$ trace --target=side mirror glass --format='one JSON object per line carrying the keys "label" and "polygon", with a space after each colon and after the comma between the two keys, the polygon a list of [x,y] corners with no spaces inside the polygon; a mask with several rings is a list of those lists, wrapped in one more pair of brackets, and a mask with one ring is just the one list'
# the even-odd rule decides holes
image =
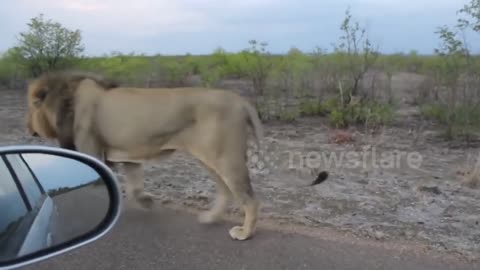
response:
{"label": "side mirror glass", "polygon": [[23,146],[0,148],[0,269],[12,269],[57,255],[95,240],[104,235],[115,223],[118,217],[121,197],[116,179],[111,170],[98,160],[84,154],[59,148],[47,147],[34,147]]}

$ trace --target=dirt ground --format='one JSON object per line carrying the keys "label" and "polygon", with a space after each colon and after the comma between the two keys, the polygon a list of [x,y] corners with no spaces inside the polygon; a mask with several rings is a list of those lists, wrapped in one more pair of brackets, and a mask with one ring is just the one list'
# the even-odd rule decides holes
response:
{"label": "dirt ground", "polygon": [[[361,131],[350,131],[354,136],[353,143],[337,144],[331,140],[335,130],[328,127],[324,119],[317,118],[303,119],[296,124],[265,123],[266,137],[264,141],[264,153],[259,157],[254,149],[249,154],[252,183],[262,203],[260,217],[264,220],[269,219],[279,223],[300,224],[312,227],[329,227],[382,241],[389,240],[406,240],[424,243],[433,249],[461,255],[473,260],[479,259],[480,249],[480,191],[462,185],[462,173],[474,164],[480,152],[479,144],[467,147],[459,144],[447,144],[439,138],[437,129],[429,124],[422,122],[413,109],[401,112],[398,116],[402,123],[372,134]],[[146,188],[155,194],[161,203],[181,205],[198,209],[207,209],[213,198],[214,186],[207,173],[196,160],[184,153],[179,153],[159,164],[148,164]],[[25,92],[21,91],[0,91],[0,141],[2,145],[34,144],[51,145],[56,143],[28,137],[24,128]],[[318,155],[329,158],[333,152],[344,158],[343,162],[328,165],[326,161],[313,164],[301,163],[298,157],[310,155],[310,161]],[[329,179],[318,186],[307,186],[321,169],[329,172]],[[404,155],[392,166],[389,157],[395,151],[403,151]],[[406,156],[409,152],[415,158],[421,157],[421,163],[409,165]],[[372,153],[376,153],[376,160],[381,166],[372,163]],[[360,161],[360,165],[351,166],[354,161]],[[237,208],[232,208],[233,213],[239,213]]]}

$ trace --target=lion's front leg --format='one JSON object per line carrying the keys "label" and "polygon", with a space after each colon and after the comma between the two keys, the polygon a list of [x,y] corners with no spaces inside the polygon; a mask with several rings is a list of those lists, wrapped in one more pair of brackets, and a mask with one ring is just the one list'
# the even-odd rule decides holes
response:
{"label": "lion's front leg", "polygon": [[144,208],[151,208],[153,205],[153,195],[144,191],[144,173],[142,163],[123,162],[123,166],[125,174],[125,182],[127,199],[129,200],[133,199],[137,202]]}

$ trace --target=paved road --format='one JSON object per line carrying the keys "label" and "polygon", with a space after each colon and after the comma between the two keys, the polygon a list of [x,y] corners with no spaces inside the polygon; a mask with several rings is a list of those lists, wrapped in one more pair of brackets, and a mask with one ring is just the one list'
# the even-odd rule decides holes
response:
{"label": "paved road", "polygon": [[141,270],[158,269],[206,269],[210,270],[219,269],[262,269],[269,270],[290,269],[361,270],[386,269],[390,270],[401,269],[415,270],[420,269],[438,270],[443,269],[480,269],[480,265],[457,261],[450,259],[437,259],[422,254],[408,253],[377,247],[368,247],[362,244],[354,244],[347,241],[340,241],[303,235],[283,233],[260,228],[254,238],[248,241],[240,242],[230,240],[226,230],[233,225],[229,222],[211,226],[203,226],[197,223],[196,217],[187,213],[157,208],[151,213],[139,210],[128,209],[124,212],[117,225],[108,235],[98,241],[74,251],[23,269],[41,270],[62,269],[72,270],[83,269],[87,270],[94,269],[137,269]]}

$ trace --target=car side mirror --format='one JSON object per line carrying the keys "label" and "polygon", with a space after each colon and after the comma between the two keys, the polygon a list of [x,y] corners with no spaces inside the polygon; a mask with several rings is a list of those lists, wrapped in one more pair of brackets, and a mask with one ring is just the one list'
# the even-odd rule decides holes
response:
{"label": "car side mirror", "polygon": [[66,252],[97,240],[108,232],[115,224],[119,216],[122,196],[116,178],[113,173],[105,164],[90,156],[81,153],[60,148],[39,146],[10,146],[0,148],[0,270],[16,268],[52,257]]}

